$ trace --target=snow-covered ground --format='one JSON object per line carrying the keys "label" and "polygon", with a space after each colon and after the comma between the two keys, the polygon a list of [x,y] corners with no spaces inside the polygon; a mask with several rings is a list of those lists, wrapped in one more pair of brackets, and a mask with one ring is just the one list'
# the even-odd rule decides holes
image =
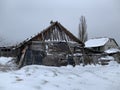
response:
{"label": "snow-covered ground", "polygon": [[[72,67],[73,66],[61,67],[52,67],[36,65],[25,66],[19,70],[12,70],[5,72],[1,71],[0,74],[0,90],[120,90],[120,65],[115,62],[112,61],[108,66],[104,66],[96,65],[98,66],[90,65],[84,67],[80,66]],[[0,63],[7,59],[1,60],[0,58]],[[6,65],[5,62],[4,65]]]}

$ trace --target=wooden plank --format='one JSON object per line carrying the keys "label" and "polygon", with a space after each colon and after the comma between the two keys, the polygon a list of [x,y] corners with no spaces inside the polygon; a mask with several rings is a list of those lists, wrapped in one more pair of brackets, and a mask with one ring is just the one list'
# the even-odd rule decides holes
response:
{"label": "wooden plank", "polygon": [[24,59],[27,48],[26,48],[24,49],[23,49],[21,57],[19,62],[18,67],[19,69],[21,67]]}

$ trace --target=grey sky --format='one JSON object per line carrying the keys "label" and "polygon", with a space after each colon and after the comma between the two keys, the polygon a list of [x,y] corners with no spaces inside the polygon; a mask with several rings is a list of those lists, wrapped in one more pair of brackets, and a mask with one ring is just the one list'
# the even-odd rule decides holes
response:
{"label": "grey sky", "polygon": [[78,31],[78,27],[80,16],[83,15],[86,17],[87,23],[87,29],[89,37],[89,38],[100,37],[112,37],[116,39],[119,44],[120,44],[120,38],[119,40],[120,30],[120,0],[0,0],[0,35],[10,42],[18,42],[23,40],[39,32],[49,26],[49,22],[52,20],[54,21],[58,21],[68,29],[75,35],[77,36]]}

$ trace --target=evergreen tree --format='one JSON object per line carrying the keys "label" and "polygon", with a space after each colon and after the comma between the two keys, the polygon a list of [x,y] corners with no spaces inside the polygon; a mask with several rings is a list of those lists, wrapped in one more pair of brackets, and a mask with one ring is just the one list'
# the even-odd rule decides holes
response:
{"label": "evergreen tree", "polygon": [[86,40],[87,42],[88,36],[87,31],[87,27],[86,20],[84,16],[81,16],[79,26],[79,32],[78,36],[80,40],[84,43]]}

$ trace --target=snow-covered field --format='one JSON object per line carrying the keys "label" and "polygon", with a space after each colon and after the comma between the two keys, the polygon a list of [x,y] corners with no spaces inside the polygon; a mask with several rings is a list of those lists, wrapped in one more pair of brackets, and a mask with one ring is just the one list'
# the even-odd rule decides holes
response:
{"label": "snow-covered field", "polygon": [[[120,65],[114,62],[112,62],[107,66],[99,66],[101,65],[96,66],[90,65],[92,66],[84,66],[86,67],[78,66],[74,67],[70,66],[64,67],[51,67],[35,65],[26,66],[22,68],[19,70],[11,70],[11,69],[5,72],[1,71],[0,72],[0,90],[120,90]],[[3,58],[2,56],[2,60],[0,57],[0,64],[6,65],[6,64],[9,60],[8,59],[10,58]],[[4,60],[8,61],[5,63]],[[8,66],[11,64],[7,64]]]}

